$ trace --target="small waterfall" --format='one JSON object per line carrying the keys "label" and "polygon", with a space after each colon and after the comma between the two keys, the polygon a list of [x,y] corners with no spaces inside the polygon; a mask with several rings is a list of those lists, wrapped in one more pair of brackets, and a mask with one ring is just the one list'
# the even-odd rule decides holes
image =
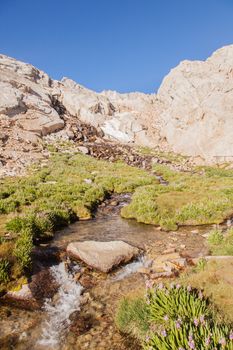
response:
{"label": "small waterfall", "polygon": [[59,343],[61,343],[63,337],[70,323],[69,316],[75,311],[79,310],[81,297],[82,287],[80,284],[75,282],[71,273],[67,272],[64,261],[55,266],[51,267],[51,272],[59,286],[60,286],[54,302],[50,299],[46,300],[44,305],[44,309],[47,313],[47,319],[42,325],[41,339],[37,342],[39,346],[43,346],[47,349],[51,348],[52,349],[59,347]]}
{"label": "small waterfall", "polygon": [[131,275],[132,274],[136,273],[139,269],[140,268],[149,266],[151,262],[148,260],[146,260],[144,256],[140,256],[138,259],[124,266],[117,272],[113,278],[114,281],[119,281]]}

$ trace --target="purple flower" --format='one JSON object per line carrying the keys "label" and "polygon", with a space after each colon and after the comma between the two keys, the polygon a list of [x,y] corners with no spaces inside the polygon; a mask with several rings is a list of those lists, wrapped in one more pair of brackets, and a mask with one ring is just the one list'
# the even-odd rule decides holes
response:
{"label": "purple flower", "polygon": [[194,322],[195,326],[198,326],[199,322],[200,321],[196,318],[195,317]]}
{"label": "purple flower", "polygon": [[164,284],[163,283],[159,283],[158,288],[158,289],[162,290],[164,288]]}
{"label": "purple flower", "polygon": [[146,289],[148,289],[152,288],[153,284],[154,283],[150,280],[146,280],[145,285],[146,285]]}
{"label": "purple flower", "polygon": [[191,333],[188,338],[190,342],[191,341],[193,340],[193,335]]}
{"label": "purple flower", "polygon": [[168,336],[167,335],[167,333],[165,329],[161,331],[161,335],[164,337]]}
{"label": "purple flower", "polygon": [[225,338],[222,338],[219,340],[219,344],[224,345],[226,345],[226,341]]}
{"label": "purple flower", "polygon": [[188,343],[188,344],[190,348],[191,349],[195,349],[195,344],[193,340],[190,340]]}
{"label": "purple flower", "polygon": [[200,321],[203,325],[204,321],[204,315],[201,315],[200,317]]}
{"label": "purple flower", "polygon": [[178,289],[182,286],[179,284],[177,284],[176,287]]}
{"label": "purple flower", "polygon": [[181,327],[181,323],[178,321],[176,321],[175,324],[177,329],[180,329]]}
{"label": "purple flower", "polygon": [[168,315],[165,315],[164,318],[165,321],[168,321],[169,319]]}
{"label": "purple flower", "polygon": [[231,331],[229,337],[230,340],[233,340],[233,331]]}
{"label": "purple flower", "polygon": [[150,338],[150,337],[151,336],[147,335],[145,340],[147,341],[145,342],[149,342]]}
{"label": "purple flower", "polygon": [[210,344],[210,337],[209,337],[205,340],[205,344],[208,345]]}
{"label": "purple flower", "polygon": [[203,293],[200,291],[198,295],[198,298],[202,300],[203,298]]}

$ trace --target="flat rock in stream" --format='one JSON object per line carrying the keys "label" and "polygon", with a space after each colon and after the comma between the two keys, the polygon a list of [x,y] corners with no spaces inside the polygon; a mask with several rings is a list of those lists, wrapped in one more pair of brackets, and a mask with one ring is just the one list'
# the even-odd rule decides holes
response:
{"label": "flat rock in stream", "polygon": [[76,242],[70,243],[67,247],[67,253],[74,258],[81,260],[91,267],[103,272],[108,272],[120,264],[129,262],[133,258],[139,254],[139,249],[128,244],[122,241],[99,242],[97,241],[85,241],[83,242]]}

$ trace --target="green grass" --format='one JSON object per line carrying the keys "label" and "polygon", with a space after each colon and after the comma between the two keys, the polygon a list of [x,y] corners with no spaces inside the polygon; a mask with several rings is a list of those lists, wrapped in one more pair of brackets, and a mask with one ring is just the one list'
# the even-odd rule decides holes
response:
{"label": "green grass", "polygon": [[208,239],[208,245],[213,255],[228,255],[233,256],[233,228],[229,229],[225,232],[224,233],[220,230],[215,230],[211,231],[209,236]]}
{"label": "green grass", "polygon": [[231,325],[223,322],[209,299],[204,297],[201,290],[194,289],[190,286],[186,287],[179,284],[176,285],[166,286],[160,283],[156,286],[148,289],[144,298],[124,299],[119,305],[116,317],[116,323],[119,329],[123,332],[139,339],[143,349],[148,350],[194,349],[220,349],[233,350],[233,335]]}
{"label": "green grass", "polygon": [[174,230],[183,225],[189,225],[218,224],[222,222],[233,213],[233,171],[224,169],[212,168],[207,167],[202,169],[202,174],[198,173],[183,173],[174,171],[165,166],[154,166],[154,170],[158,174],[162,175],[164,179],[169,182],[168,186],[152,185],[137,188],[133,195],[131,203],[122,209],[122,216],[126,218],[133,218],[140,222],[158,225],[167,230]]}

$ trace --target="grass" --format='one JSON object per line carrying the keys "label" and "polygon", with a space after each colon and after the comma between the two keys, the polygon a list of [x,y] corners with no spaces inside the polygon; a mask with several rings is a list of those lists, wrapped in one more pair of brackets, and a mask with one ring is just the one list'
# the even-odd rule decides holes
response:
{"label": "grass", "polygon": [[195,289],[190,286],[174,285],[166,286],[161,283],[155,286],[150,285],[144,297],[139,297],[132,299],[126,298],[121,301],[118,308],[116,318],[116,324],[121,331],[137,338],[145,350],[196,349],[220,349],[233,350],[233,333],[230,324],[222,320],[210,299],[204,296],[201,290]]}
{"label": "grass", "polygon": [[212,168],[206,167],[202,169],[202,173],[198,172],[194,173],[183,173],[174,171],[165,166],[158,165],[154,167],[154,171],[170,183],[166,186],[155,185],[153,184],[137,188],[133,195],[131,203],[122,209],[122,216],[126,218],[133,218],[140,222],[158,225],[167,230],[174,230],[183,225],[218,224],[222,222],[233,213],[233,171],[224,169]]}
{"label": "grass", "polygon": [[232,280],[233,270],[233,257],[232,260],[223,261],[210,261],[206,262],[202,268],[189,269],[186,273],[181,276],[180,283],[187,285],[190,285],[195,288],[203,289],[203,292],[206,297],[211,299],[211,300],[218,310],[223,319],[229,323],[233,323],[233,284]]}

